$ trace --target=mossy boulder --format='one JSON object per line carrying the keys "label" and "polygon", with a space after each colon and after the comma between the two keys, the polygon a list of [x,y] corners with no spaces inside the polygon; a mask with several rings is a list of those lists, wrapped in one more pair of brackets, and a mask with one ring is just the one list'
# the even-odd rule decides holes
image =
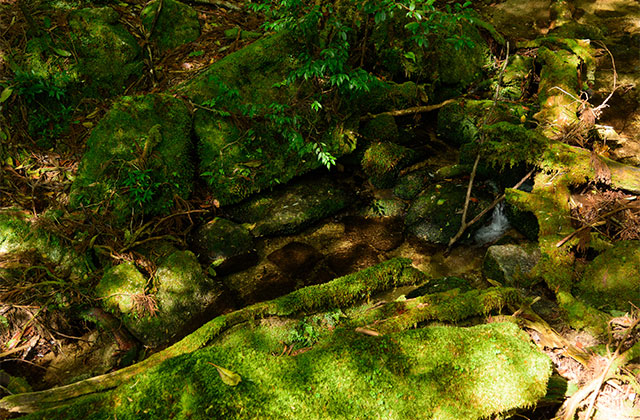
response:
{"label": "mossy boulder", "polygon": [[[150,39],[156,43],[161,52],[174,48],[197,39],[200,35],[200,24],[198,20],[198,15],[196,10],[185,4],[175,0],[156,0],[151,2],[142,10],[141,14],[142,22],[146,31],[150,31],[153,27],[153,32]],[[158,10],[161,6],[159,17]],[[155,27],[152,26],[155,20]]]}
{"label": "mossy boulder", "polygon": [[[430,243],[447,244],[452,237],[458,232],[467,189],[467,184],[452,182],[442,182],[428,186],[410,205],[405,220],[406,231],[420,239]],[[469,204],[467,221],[471,220],[484,208],[490,204],[489,197],[476,189]],[[469,236],[483,224],[477,223],[467,230],[465,237]]]}
{"label": "mossy boulder", "polygon": [[71,203],[72,207],[108,205],[101,207],[115,223],[123,226],[132,215],[154,215],[165,214],[172,208],[174,195],[188,199],[194,170],[190,155],[191,148],[191,121],[189,111],[181,101],[165,94],[151,94],[132,97],[126,96],[117,101],[92,132],[87,143],[87,150],[81,162],[77,177],[72,186]]}
{"label": "mossy boulder", "polygon": [[411,200],[417,197],[418,194],[425,189],[431,178],[427,170],[422,170],[420,171],[415,171],[399,178],[394,187],[393,192],[395,196],[404,200]]}
{"label": "mossy boulder", "polygon": [[382,142],[397,142],[399,134],[397,125],[393,116],[386,114],[382,114],[365,122],[363,126],[360,130],[360,134],[369,141]]}
{"label": "mossy boulder", "polygon": [[[31,220],[30,213],[17,209],[1,209],[0,214],[0,258],[9,261],[11,256],[33,258],[32,263],[41,262],[48,266],[54,266],[52,273],[60,278],[68,278],[75,282],[81,282],[87,279],[91,268],[88,255],[78,254],[71,243],[46,228],[46,220]],[[5,268],[11,269],[12,265],[8,263]]]}
{"label": "mossy boulder", "polygon": [[575,294],[584,299],[599,309],[610,310],[614,309],[624,311],[630,310],[630,304],[636,306],[640,305],[640,284],[637,279],[640,272],[640,241],[619,241],[610,249],[597,256],[587,267],[581,279],[575,288]]}
{"label": "mossy boulder", "polygon": [[388,142],[379,142],[373,144],[367,148],[362,159],[361,165],[363,170],[373,185],[379,188],[388,188],[392,186],[400,170],[411,162],[415,155],[413,150],[397,144]]}
{"label": "mossy boulder", "polygon": [[481,155],[486,163],[495,168],[502,170],[524,165],[532,165],[537,163],[549,142],[542,134],[535,130],[527,128],[521,124],[515,124],[504,121],[484,127],[484,142],[481,146]]}
{"label": "mossy boulder", "polygon": [[147,346],[154,347],[164,344],[191,331],[201,318],[206,314],[218,314],[230,306],[220,284],[207,276],[193,253],[189,251],[177,251],[161,260],[152,282],[148,281],[132,263],[121,264],[108,270],[100,281],[96,290],[98,297],[102,299],[105,309],[120,317],[127,329]]}
{"label": "mossy boulder", "polygon": [[193,248],[197,253],[201,262],[206,266],[208,266],[218,274],[222,275],[245,269],[257,262],[257,255],[254,245],[253,237],[247,228],[224,218],[216,217],[199,228],[193,236],[192,244]]}
{"label": "mossy boulder", "polygon": [[[420,328],[373,337],[361,334],[346,326],[335,327],[335,313],[322,314],[326,320],[314,318],[299,323],[276,320],[250,323],[217,339],[212,346],[167,361],[135,378],[135,386],[125,383],[111,393],[84,399],[70,407],[42,413],[34,418],[104,418],[115,415],[120,419],[136,419],[143,412],[154,418],[179,418],[187,416],[196,419],[222,418],[237,419],[262,418],[294,419],[391,418],[417,418],[448,420],[488,418],[518,408],[530,407],[545,395],[551,368],[550,359],[530,344],[528,336],[513,323],[496,323],[465,328],[441,326]],[[273,357],[281,352],[283,342],[290,342],[292,337],[311,344],[309,349],[294,356]],[[229,386],[222,381],[219,366],[242,378],[236,386]]]}
{"label": "mossy boulder", "polygon": [[228,210],[231,218],[252,225],[251,233],[257,237],[288,234],[292,234],[300,231],[313,223],[330,216],[345,208],[349,204],[350,198],[346,191],[326,178],[317,178],[313,180],[302,180],[285,188],[255,197]]}
{"label": "mossy boulder", "polygon": [[198,152],[201,164],[200,173],[208,183],[215,198],[223,205],[236,203],[256,193],[306,173],[323,165],[314,150],[313,143],[305,139],[308,127],[295,127],[294,114],[296,121],[307,120],[320,135],[314,139],[317,144],[322,144],[321,150],[337,158],[354,150],[356,142],[354,133],[359,121],[357,117],[325,124],[310,110],[291,109],[287,104],[301,92],[308,92],[309,86],[296,84],[284,85],[280,83],[296,68],[300,65],[294,57],[298,55],[300,47],[291,34],[284,32],[257,41],[219,60],[200,75],[179,88],[179,92],[201,106],[196,110],[194,118],[194,130],[198,140]]}
{"label": "mossy boulder", "polygon": [[534,280],[531,275],[532,270],[540,259],[541,254],[539,248],[534,244],[517,245],[513,244],[508,244],[504,245],[493,245],[488,248],[483,261],[483,273],[486,277],[499,282],[505,286],[512,287],[527,287],[531,285]]}
{"label": "mossy boulder", "polygon": [[103,93],[116,94],[124,92],[128,79],[141,76],[143,65],[140,55],[141,51],[134,37],[118,22],[119,16],[115,10],[109,7],[89,8],[74,10],[69,15],[69,25],[72,31],[70,36],[72,45],[79,57],[79,70],[85,80],[90,82],[96,96]]}

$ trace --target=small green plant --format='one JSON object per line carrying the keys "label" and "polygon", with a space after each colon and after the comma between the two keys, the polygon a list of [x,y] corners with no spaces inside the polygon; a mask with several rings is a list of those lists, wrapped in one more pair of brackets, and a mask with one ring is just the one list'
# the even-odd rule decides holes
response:
{"label": "small green plant", "polygon": [[151,169],[135,169],[127,173],[127,176],[122,181],[122,186],[127,189],[127,193],[130,195],[135,206],[142,207],[146,204],[150,203],[161,184],[153,180]]}
{"label": "small green plant", "polygon": [[66,72],[54,73],[47,77],[40,76],[32,71],[16,70],[13,82],[15,86],[14,91],[22,97],[26,105],[31,110],[28,121],[30,134],[38,138],[40,144],[47,147],[52,146],[55,139],[68,130],[73,108],[69,103],[69,98],[67,92],[68,86],[71,82],[71,76]]}

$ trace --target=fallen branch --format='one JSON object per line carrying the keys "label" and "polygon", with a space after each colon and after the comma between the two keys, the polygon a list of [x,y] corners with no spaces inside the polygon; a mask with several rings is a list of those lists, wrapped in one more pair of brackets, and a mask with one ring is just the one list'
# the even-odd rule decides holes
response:
{"label": "fallen branch", "polygon": [[422,106],[413,107],[399,110],[388,111],[376,114],[367,114],[361,117],[360,120],[363,121],[375,118],[382,115],[399,116],[410,115],[410,114],[430,112],[441,108],[447,105],[456,101],[456,99],[448,99],[438,104]]}

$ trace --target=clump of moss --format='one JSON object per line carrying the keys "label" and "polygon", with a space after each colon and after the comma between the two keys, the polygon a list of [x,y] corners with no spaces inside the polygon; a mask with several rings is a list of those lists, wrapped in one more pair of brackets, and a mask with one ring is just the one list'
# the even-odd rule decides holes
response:
{"label": "clump of moss", "polygon": [[575,288],[576,295],[586,300],[598,308],[608,310],[613,309],[627,311],[630,303],[636,306],[640,305],[640,286],[637,280],[637,275],[640,271],[640,241],[621,241],[615,243],[613,247],[599,255],[588,265],[580,281]]}
{"label": "clump of moss", "polygon": [[414,151],[403,146],[388,142],[379,142],[371,145],[365,152],[361,163],[363,170],[367,175],[374,186],[381,188],[387,188],[392,186],[400,169],[411,161],[415,154]]}
{"label": "clump of moss", "polygon": [[[163,51],[179,46],[192,41],[198,38],[200,34],[200,25],[198,20],[197,11],[187,5],[175,0],[156,0],[148,4],[141,12],[142,23],[147,31],[151,30],[155,20],[155,27],[152,34],[151,40],[157,42],[158,48]],[[156,19],[159,7],[162,7],[160,14]]]}
{"label": "clump of moss", "polygon": [[484,141],[481,147],[482,157],[492,166],[500,169],[511,168],[521,164],[535,164],[539,159],[548,143],[548,141],[545,137],[533,130],[527,128],[522,125],[517,125],[506,122],[500,122],[484,128]]}
{"label": "clump of moss", "polygon": [[107,215],[119,224],[123,224],[134,214],[156,215],[166,213],[173,205],[174,194],[187,199],[190,192],[193,173],[193,166],[190,161],[191,142],[190,137],[191,121],[189,112],[182,102],[170,96],[161,94],[153,94],[135,97],[124,97],[117,102],[91,133],[87,146],[87,151],[83,157],[77,177],[72,187],[71,205],[75,207],[104,205]]}
{"label": "clump of moss", "polygon": [[360,134],[365,138],[371,141],[378,141],[396,142],[398,139],[398,129],[394,117],[386,114],[382,114],[366,122],[360,131]]}

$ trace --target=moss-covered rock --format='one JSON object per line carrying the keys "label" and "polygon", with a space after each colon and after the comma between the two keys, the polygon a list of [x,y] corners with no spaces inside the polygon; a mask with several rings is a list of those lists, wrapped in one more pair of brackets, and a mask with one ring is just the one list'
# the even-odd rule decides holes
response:
{"label": "moss-covered rock", "polygon": [[126,327],[147,346],[156,347],[189,332],[201,317],[206,313],[212,314],[219,313],[230,306],[223,293],[222,285],[206,276],[193,252],[188,251],[176,251],[161,261],[156,272],[152,283],[145,278],[132,263],[121,264],[107,271],[96,289],[98,297],[102,298],[106,309],[121,318]]}
{"label": "moss-covered rock", "polygon": [[285,188],[256,197],[229,209],[229,213],[233,219],[253,225],[251,231],[253,235],[259,237],[280,234],[290,234],[298,232],[311,224],[324,218],[330,216],[343,209],[349,204],[349,196],[342,188],[336,185],[326,178],[318,178],[314,180],[303,180]]}
{"label": "moss-covered rock", "polygon": [[393,190],[394,195],[404,200],[411,200],[417,197],[420,192],[424,190],[431,178],[427,171],[415,171],[399,178]]}
{"label": "moss-covered rock", "polygon": [[115,94],[123,92],[130,77],[136,77],[141,75],[143,64],[140,58],[140,49],[134,37],[126,31],[124,27],[118,23],[119,15],[115,10],[109,7],[89,8],[74,10],[69,15],[69,24],[71,28],[71,42],[79,57],[79,70],[85,80],[90,82],[95,96],[104,93]]}
{"label": "moss-covered rock", "polygon": [[254,247],[253,237],[248,229],[227,219],[216,217],[198,229],[193,236],[192,245],[202,263],[221,275],[245,269],[257,262],[257,254]]}
{"label": "moss-covered rock", "polygon": [[[359,334],[351,328],[340,327],[330,333],[308,320],[307,331],[320,330],[322,335],[311,336],[313,347],[295,356],[274,357],[300,328],[296,323],[253,323],[222,337],[212,346],[168,361],[144,374],[136,376],[135,385],[126,384],[97,400],[91,397],[70,407],[36,415],[31,418],[75,418],[79,416],[97,418],[116,415],[120,419],[137,419],[143,411],[152,418],[190,417],[199,419],[224,417],[229,419],[262,418],[296,419],[357,418],[372,419],[387,415],[391,418],[422,418],[438,420],[481,419],[517,408],[528,407],[544,396],[551,371],[550,359],[529,343],[528,336],[511,323],[496,323],[468,328],[446,327],[427,327],[375,337]],[[234,387],[224,384],[217,366],[239,375],[241,381]]]}
{"label": "moss-covered rock", "polygon": [[[407,231],[422,240],[433,243],[447,244],[460,228],[461,213],[464,206],[467,186],[461,183],[449,182],[443,182],[428,186],[411,204],[407,212],[405,223]],[[468,222],[491,202],[482,192],[475,191],[473,196],[474,200],[470,200],[467,218]],[[480,227],[482,223],[477,223],[467,230],[467,237]]]}
{"label": "moss-covered rock", "polygon": [[[156,0],[149,3],[141,12],[142,23],[147,31],[154,29],[150,39],[156,43],[160,51],[165,51],[195,40],[200,36],[200,25],[198,19],[197,11],[191,7],[185,4],[175,0]],[[158,10],[161,6],[159,17]],[[152,26],[155,20],[155,27]]]}
{"label": "moss-covered rock", "polygon": [[493,245],[488,248],[483,263],[483,274],[488,278],[495,280],[508,287],[527,287],[531,285],[533,280],[530,275],[532,270],[538,262],[540,258],[540,251],[535,244],[521,245],[508,244],[506,245]]}
{"label": "moss-covered rock", "polygon": [[362,161],[362,168],[365,173],[373,185],[379,188],[388,188],[392,186],[399,171],[411,162],[415,155],[413,150],[400,145],[388,142],[379,142],[371,145],[365,152]]}
{"label": "moss-covered rock", "polygon": [[[76,283],[87,279],[91,269],[88,256],[77,253],[71,244],[61,237],[46,228],[46,224],[30,220],[29,213],[16,209],[2,209],[0,213],[0,259],[9,260],[11,256],[17,257],[21,256],[35,258],[34,262],[42,261],[45,265],[54,267],[52,274],[59,278],[68,278]],[[11,264],[6,265],[11,269]]]}
{"label": "moss-covered rock", "polygon": [[367,121],[360,130],[360,134],[369,141],[380,142],[397,142],[399,134],[397,125],[393,116],[386,114],[381,114]]}
{"label": "moss-covered rock", "polygon": [[615,243],[613,247],[599,255],[588,265],[581,279],[575,288],[576,295],[584,299],[599,309],[609,310],[613,309],[627,311],[631,309],[630,304],[637,306],[640,305],[640,285],[638,281],[638,273],[640,273],[640,241],[621,241]]}
{"label": "moss-covered rock", "polygon": [[151,94],[141,96],[121,98],[93,130],[87,144],[87,150],[81,162],[77,177],[72,187],[71,205],[75,207],[107,205],[101,207],[112,220],[122,225],[134,214],[156,215],[166,213],[173,205],[174,194],[186,199],[189,195],[194,169],[190,159],[191,143],[190,135],[191,123],[189,111],[181,101],[165,94]]}
{"label": "moss-covered rock", "polygon": [[133,317],[136,313],[136,297],[145,295],[147,281],[144,277],[138,270],[132,262],[126,262],[107,270],[98,284],[95,291],[97,298],[101,299],[106,310],[118,314],[129,314]]}
{"label": "moss-covered rock", "polygon": [[309,110],[290,109],[287,104],[306,88],[298,84],[282,85],[281,82],[300,64],[293,57],[298,55],[298,45],[289,33],[281,33],[260,40],[216,62],[200,75],[181,87],[179,91],[198,104],[203,104],[195,113],[194,130],[198,140],[198,151],[201,163],[200,172],[209,185],[215,198],[223,205],[236,203],[253,194],[290,180],[322,165],[312,143],[305,140],[309,127],[296,127],[295,121],[305,120],[321,133],[315,141],[322,151],[338,157],[355,150],[354,131],[358,122],[357,118],[344,121],[335,121],[328,125],[317,120],[318,116]]}
{"label": "moss-covered rock", "polygon": [[446,292],[453,289],[457,289],[461,292],[466,292],[473,289],[472,288],[468,280],[453,276],[448,276],[429,280],[426,284],[419,287],[406,294],[406,298],[411,299],[427,295]]}

